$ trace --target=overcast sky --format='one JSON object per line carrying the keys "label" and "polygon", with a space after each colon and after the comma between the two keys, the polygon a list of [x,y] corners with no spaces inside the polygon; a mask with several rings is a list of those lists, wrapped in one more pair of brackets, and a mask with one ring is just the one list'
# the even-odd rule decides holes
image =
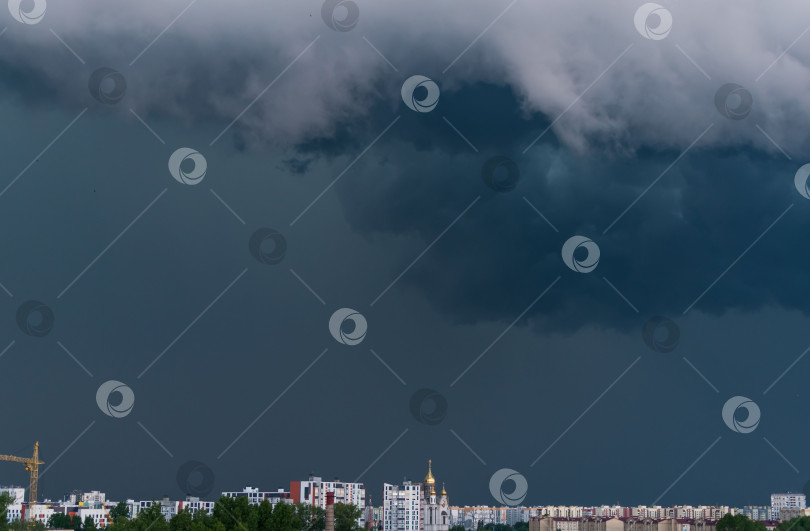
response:
{"label": "overcast sky", "polygon": [[[529,487],[523,504],[767,504],[769,493],[803,489],[809,478],[807,376],[810,200],[799,168],[808,162],[810,105],[810,6],[797,0],[773,4],[744,0],[703,3],[497,0],[294,2],[188,0],[126,3],[95,0],[42,4],[30,0],[0,16],[0,144],[0,250],[0,398],[6,406],[0,453],[27,456],[38,439],[43,461],[39,497],[57,498],[74,489],[106,491],[112,499],[182,498],[189,491],[209,498],[250,485],[273,491],[310,474],[365,482],[376,506],[382,501],[382,483],[423,478],[430,458],[454,505],[498,504],[489,479],[503,467],[522,473]],[[27,484],[21,465],[0,463],[0,484]],[[96,391],[110,380],[119,382],[109,402]]]}

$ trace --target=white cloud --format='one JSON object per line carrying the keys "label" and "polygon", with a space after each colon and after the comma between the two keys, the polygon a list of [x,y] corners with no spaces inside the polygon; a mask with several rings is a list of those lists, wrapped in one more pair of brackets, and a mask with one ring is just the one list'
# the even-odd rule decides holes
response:
{"label": "white cloud", "polygon": [[[403,80],[416,72],[436,79],[445,90],[481,80],[512,85],[527,113],[542,112],[553,119],[575,102],[553,129],[574,150],[588,150],[596,140],[626,151],[645,145],[684,148],[710,123],[716,124],[700,145],[754,145],[771,151],[777,149],[754,125],[759,124],[784,150],[797,155],[808,142],[802,126],[810,112],[805,95],[810,87],[810,34],[788,49],[810,19],[810,5],[794,0],[781,1],[778,6],[752,0],[722,0],[702,3],[660,2],[673,13],[673,29],[665,40],[646,40],[634,29],[633,16],[641,1],[517,1],[445,74],[441,73],[510,3],[506,1],[460,0],[396,2],[359,0],[361,21],[350,33],[331,31],[320,18],[321,2],[197,1],[130,68],[126,65],[189,4],[184,0],[158,2],[90,2],[50,5],[44,22],[26,27],[8,17],[10,29],[0,56],[5,63],[41,71],[66,98],[87,98],[80,81],[91,64],[116,67],[128,77],[128,101],[145,113],[153,111],[183,118],[216,120],[226,126],[315,38],[322,36],[238,122],[259,139],[286,145],[333,133],[336,124],[368,115],[370,102],[389,99],[393,114],[402,109],[397,90]],[[754,108],[748,119],[732,122],[714,109],[714,92],[726,82],[738,82],[754,94]],[[48,30],[52,28],[89,61],[83,70]],[[631,44],[632,48],[579,99],[584,90]],[[363,39],[368,38],[400,71],[395,73]]]}

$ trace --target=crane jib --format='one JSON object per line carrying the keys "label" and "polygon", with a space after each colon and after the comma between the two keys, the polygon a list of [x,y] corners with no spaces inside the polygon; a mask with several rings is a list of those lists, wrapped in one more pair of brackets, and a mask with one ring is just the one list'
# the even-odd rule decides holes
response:
{"label": "crane jib", "polygon": [[29,519],[34,520],[35,514],[32,508],[36,504],[37,494],[39,465],[44,464],[39,458],[38,447],[38,442],[35,443],[32,457],[26,458],[8,455],[0,455],[0,461],[6,461],[17,462],[25,465],[25,469],[30,472],[29,500],[28,504],[29,508],[28,515]]}

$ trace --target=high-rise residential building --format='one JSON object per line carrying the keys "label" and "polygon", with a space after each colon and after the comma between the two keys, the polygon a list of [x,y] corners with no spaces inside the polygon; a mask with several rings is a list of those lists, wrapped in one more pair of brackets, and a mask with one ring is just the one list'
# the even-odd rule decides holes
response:
{"label": "high-rise residential building", "polygon": [[420,531],[421,513],[421,485],[405,480],[402,485],[384,484],[383,515],[382,514],[383,531]]}
{"label": "high-rise residential building", "polygon": [[802,493],[791,493],[777,493],[771,494],[771,503],[772,517],[776,519],[780,519],[780,511],[783,509],[802,509],[806,508],[806,496]]}

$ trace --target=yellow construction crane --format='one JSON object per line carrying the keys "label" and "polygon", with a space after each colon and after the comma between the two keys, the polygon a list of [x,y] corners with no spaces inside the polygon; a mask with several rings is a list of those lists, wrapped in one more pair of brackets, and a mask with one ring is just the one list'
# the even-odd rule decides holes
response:
{"label": "yellow construction crane", "polygon": [[28,511],[29,517],[33,519],[33,507],[36,503],[39,471],[39,465],[44,464],[39,458],[38,447],[38,442],[35,442],[32,458],[19,457],[7,455],[0,455],[0,461],[10,461],[24,464],[26,470],[30,472],[30,481]]}

